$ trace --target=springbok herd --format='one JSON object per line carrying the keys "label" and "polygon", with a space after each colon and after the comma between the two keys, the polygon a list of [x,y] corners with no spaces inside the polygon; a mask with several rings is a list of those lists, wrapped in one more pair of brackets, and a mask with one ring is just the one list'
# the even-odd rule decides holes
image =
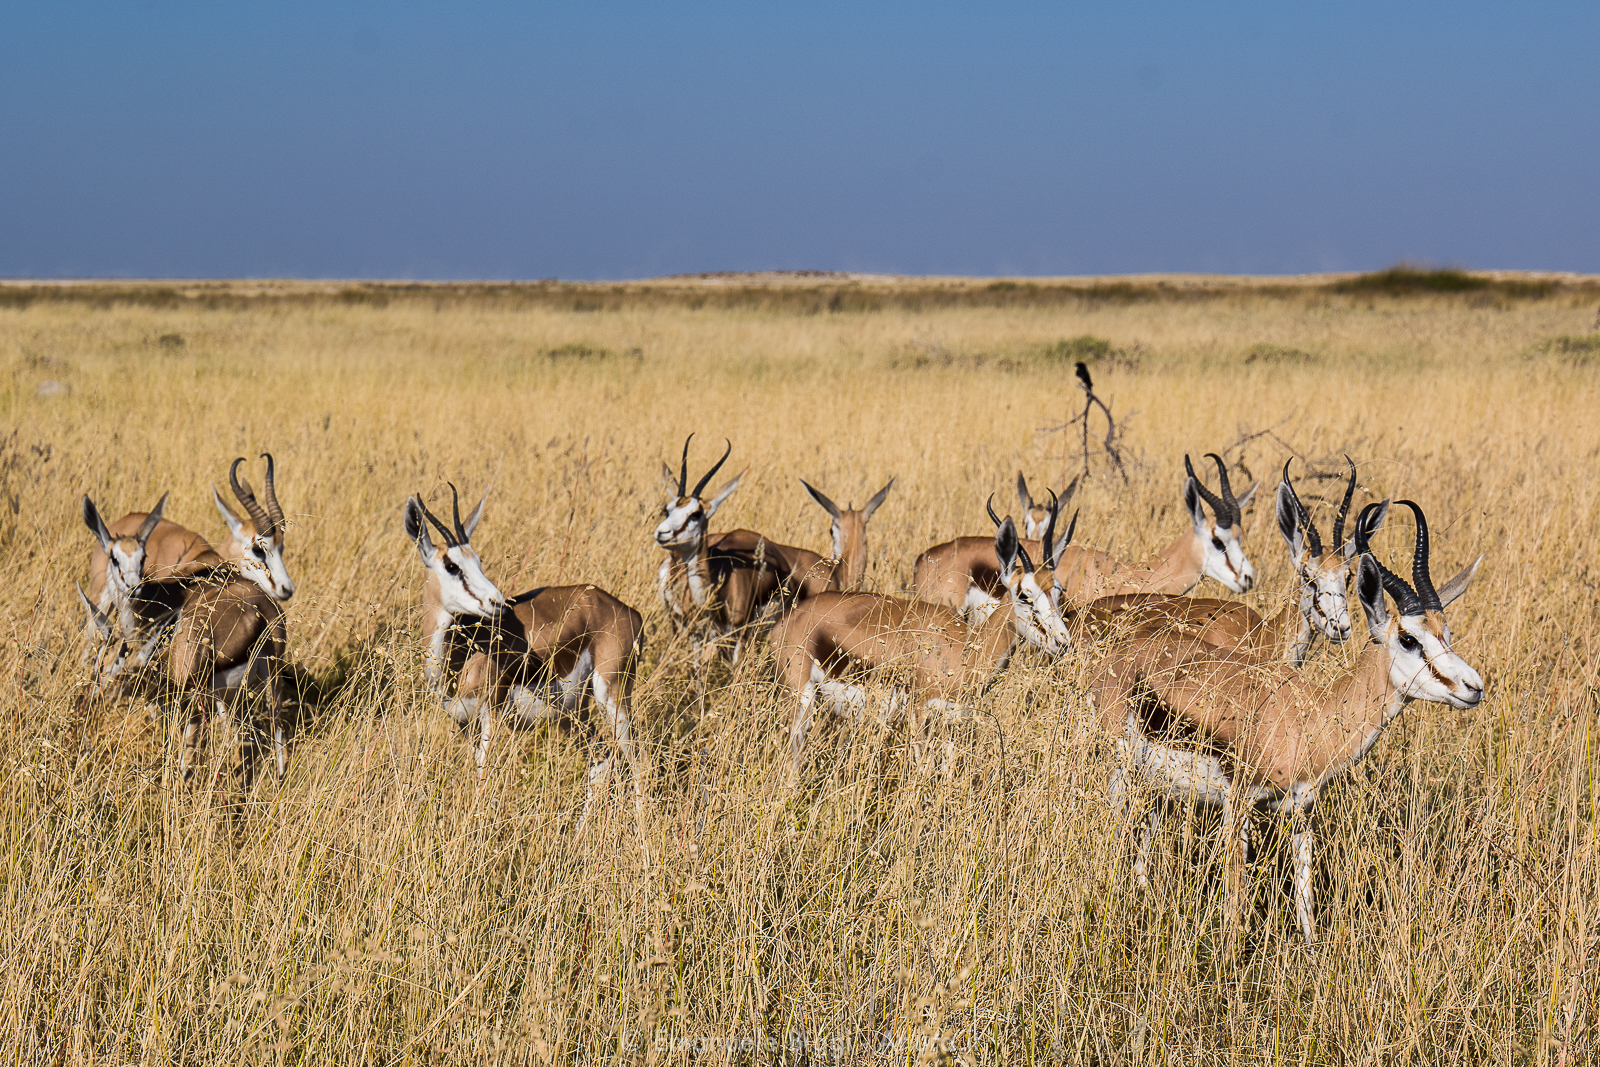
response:
{"label": "springbok herd", "polygon": [[[1257,487],[1235,497],[1223,459],[1213,454],[1220,490],[1213,493],[1186,458],[1182,497],[1192,524],[1149,560],[1131,563],[1072,543],[1077,516],[1057,531],[1076,484],[1037,503],[1018,474],[1022,527],[988,509],[996,532],[938,543],[917,557],[910,596],[891,596],[857,590],[867,566],[866,526],[893,486],[892,478],[862,509],[841,508],[815,487],[801,484],[831,518],[831,555],[783,544],[747,529],[711,534],[711,518],[741,483],[743,473],[704,495],[733,446],[690,487],[687,440],[678,472],[663,466],[670,494],[653,538],[663,553],[658,584],[672,628],[689,639],[700,697],[716,657],[738,658],[751,636],[766,628],[778,679],[795,697],[787,756],[791,781],[803,772],[806,737],[817,712],[906,720],[912,765],[930,771],[937,727],[964,716],[1021,645],[1054,657],[1076,647],[1091,656],[1089,699],[1120,754],[1107,788],[1118,826],[1140,828],[1133,876],[1142,887],[1161,810],[1167,800],[1220,806],[1225,836],[1229,930],[1238,925],[1238,875],[1248,857],[1252,812],[1263,810],[1290,815],[1297,920],[1308,944],[1315,940],[1311,885],[1311,810],[1323,785],[1360,759],[1412,698],[1470,708],[1482,699],[1481,676],[1454,652],[1443,609],[1467,589],[1482,557],[1437,588],[1430,575],[1428,526],[1421,506],[1403,499],[1417,530],[1410,584],[1377,560],[1368,543],[1391,509],[1387,500],[1365,506],[1344,536],[1357,477],[1354,464],[1326,546],[1284,467],[1275,512],[1300,595],[1269,620],[1238,601],[1186,597],[1205,576],[1240,594],[1252,588],[1255,572],[1241,545],[1242,511]],[[219,548],[162,516],[165,501],[107,524],[86,495],[83,517],[96,539],[85,606],[93,692],[141,685],[168,694],[182,725],[178,775],[191,780],[196,745],[211,710],[241,726],[246,784],[263,734],[270,734],[280,780],[288,762],[281,708],[286,646],[284,604],[296,592],[283,561],[285,520],[277,499],[272,456],[268,455],[261,501],[233,462],[228,479],[243,516],[212,491],[231,538]],[[630,725],[630,693],[644,633],[641,613],[594,585],[549,586],[508,597],[487,576],[471,541],[485,502],[462,519],[454,485],[448,526],[415,495],[404,504],[404,529],[426,568],[422,627],[426,680],[458,725],[480,724],[474,758],[481,779],[497,721],[534,722],[554,711],[574,712],[588,690],[605,737],[574,832],[580,834],[619,757],[626,762],[640,815],[647,776]],[[1318,634],[1341,643],[1353,634],[1346,587],[1352,571],[1369,641],[1352,668],[1327,687],[1314,686],[1298,673]]]}

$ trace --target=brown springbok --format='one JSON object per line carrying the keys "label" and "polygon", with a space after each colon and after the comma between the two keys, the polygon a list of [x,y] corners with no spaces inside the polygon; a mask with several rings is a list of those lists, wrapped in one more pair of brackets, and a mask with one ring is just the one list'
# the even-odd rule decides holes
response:
{"label": "brown springbok", "polygon": [[[1325,553],[1317,527],[1296,494],[1286,464],[1277,494],[1276,518],[1296,575],[1299,595],[1268,620],[1240,601],[1136,594],[1107,597],[1093,603],[1089,609],[1120,638],[1149,637],[1162,633],[1191,638],[1224,651],[1234,651],[1253,659],[1279,659],[1297,666],[1303,663],[1318,633],[1338,644],[1348,639],[1352,630],[1346,590],[1351,561],[1356,552],[1354,540],[1343,541],[1343,529],[1356,485],[1356,465],[1346,457],[1351,469],[1343,500],[1333,523],[1332,547]],[[1375,531],[1387,513],[1388,501],[1382,502],[1371,527]]]}
{"label": "brown springbok", "polygon": [[828,589],[829,571],[818,553],[773,541],[754,531],[739,529],[712,538],[706,533],[710,519],[739,485],[744,474],[737,475],[706,501],[701,494],[731,453],[730,441],[723,455],[689,491],[687,459],[691,435],[686,439],[674,497],[666,502],[654,535],[655,543],[668,553],[658,572],[659,589],[675,632],[689,631],[695,665],[705,667],[728,635],[733,635],[732,659],[736,664],[744,639],[753,624],[763,621],[785,605]]}
{"label": "brown springbok", "polygon": [[913,766],[924,767],[925,717],[947,718],[961,714],[960,698],[969,698],[1007,662],[1020,641],[1057,655],[1071,646],[1073,640],[1049,593],[1053,555],[1047,555],[1037,570],[1018,540],[1012,520],[1007,516],[994,537],[995,550],[1004,567],[1006,595],[1011,611],[993,613],[982,625],[968,629],[957,612],[946,606],[870,593],[828,591],[800,601],[773,627],[772,642],[778,673],[798,702],[790,734],[790,771],[797,776],[801,770],[806,736],[818,698],[837,714],[859,719],[866,703],[866,691],[852,680],[869,673],[884,675],[898,689],[891,695],[886,718],[902,705],[908,708]]}
{"label": "brown springbok", "polygon": [[858,587],[865,576],[868,560],[866,541],[866,526],[875,512],[884,502],[896,479],[892,477],[859,511],[850,506],[841,509],[825,494],[802,479],[801,483],[811,498],[829,514],[832,558],[824,561],[828,590],[852,590]]}
{"label": "brown springbok", "polygon": [[[636,660],[642,645],[643,623],[639,613],[594,584],[539,588],[508,599],[483,573],[482,560],[469,541],[484,508],[482,499],[464,524],[452,484],[453,531],[436,518],[417,495],[406,500],[404,530],[418,550],[427,571],[423,627],[430,683],[443,697],[446,712],[463,728],[476,718],[480,727],[474,757],[480,783],[484,776],[489,745],[499,714],[528,725],[576,712],[587,689],[592,696],[610,743],[607,753],[590,765],[585,802],[574,832],[581,835],[596,797],[608,788],[618,751],[626,761],[632,778],[636,812],[642,816],[644,776],[631,732],[630,705]],[[444,542],[435,546],[425,523],[432,523]]]}
{"label": "brown springbok", "polygon": [[[1315,685],[1287,664],[1257,661],[1182,637],[1139,638],[1113,646],[1096,667],[1089,693],[1106,732],[1114,736],[1121,758],[1107,785],[1118,827],[1126,827],[1136,805],[1132,787],[1146,784],[1163,800],[1222,806],[1226,852],[1228,941],[1236,934],[1250,811],[1261,808],[1291,816],[1296,915],[1308,947],[1316,942],[1311,879],[1312,809],[1320,790],[1362,758],[1411,699],[1469,708],[1479,703],[1484,686],[1478,673],[1454,652],[1443,609],[1467,590],[1482,556],[1436,591],[1430,575],[1428,526],[1420,506],[1403,500],[1417,520],[1412,587],[1375,560],[1367,543],[1383,507],[1369,504],[1356,521],[1357,590],[1371,640],[1351,671],[1325,687]],[[1159,803],[1147,813],[1134,870],[1135,880],[1145,886],[1150,843],[1161,814]],[[1384,594],[1393,600],[1397,614],[1389,612]]]}

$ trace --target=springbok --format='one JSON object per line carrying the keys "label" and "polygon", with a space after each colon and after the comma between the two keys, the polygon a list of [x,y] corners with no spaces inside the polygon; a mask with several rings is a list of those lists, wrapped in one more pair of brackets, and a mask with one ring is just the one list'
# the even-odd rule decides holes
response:
{"label": "springbok", "polygon": [[[1346,590],[1350,564],[1356,552],[1354,540],[1343,541],[1343,530],[1356,485],[1356,465],[1346,457],[1351,469],[1343,500],[1332,526],[1332,548],[1325,553],[1317,527],[1294,490],[1286,462],[1277,494],[1276,518],[1296,575],[1298,597],[1286,603],[1274,617],[1265,620],[1246,604],[1228,600],[1135,594],[1106,597],[1091,604],[1091,611],[1121,639],[1154,636],[1162,632],[1189,637],[1224,651],[1234,650],[1252,659],[1279,659],[1297,666],[1303,663],[1318,633],[1338,644],[1348,639],[1352,631]],[[1388,501],[1383,501],[1372,525],[1374,531],[1387,513]]]}
{"label": "springbok", "polygon": [[[1017,475],[1016,488],[1023,518],[1022,538],[1026,541],[1039,541],[1052,513],[1052,508],[1036,503],[1030,493],[1023,473],[1020,469]],[[1056,504],[1057,510],[1070,498],[1077,485],[1076,478]]]}
{"label": "springbok", "polygon": [[895,480],[892,476],[888,483],[871,498],[862,510],[857,511],[851,506],[841,509],[825,494],[802,479],[801,483],[811,498],[829,514],[832,559],[823,561],[827,571],[827,590],[852,590],[859,586],[864,577],[868,562],[865,528],[875,512],[884,502]]}
{"label": "springbok", "polygon": [[658,571],[659,588],[675,632],[690,631],[695,665],[703,667],[729,633],[735,638],[731,657],[736,664],[747,629],[787,603],[828,589],[828,569],[818,553],[772,541],[755,531],[738,529],[710,539],[706,534],[710,519],[743,480],[743,471],[721,487],[708,501],[701,494],[731,453],[730,441],[723,455],[689,491],[687,457],[692,433],[685,442],[675,496],[664,505],[662,520],[653,534],[657,545],[668,552]]}
{"label": "springbok", "polygon": [[[482,570],[482,561],[469,539],[484,509],[482,499],[464,524],[452,484],[453,531],[431,513],[418,495],[407,499],[404,511],[404,530],[418,550],[427,572],[423,629],[432,686],[443,695],[446,712],[464,728],[476,717],[480,732],[473,756],[481,783],[497,715],[507,712],[523,725],[575,712],[588,689],[610,736],[612,749],[589,767],[586,800],[574,832],[582,834],[595,797],[610,784],[616,752],[622,753],[632,777],[636,811],[642,816],[643,773],[631,733],[630,704],[636,659],[642,645],[643,623],[639,613],[594,584],[539,588],[507,599]],[[428,533],[427,522],[440,533],[444,546],[436,546]]]}
{"label": "springbok", "polygon": [[[773,628],[772,643],[779,676],[797,697],[797,712],[790,731],[790,770],[798,776],[813,710],[819,698],[840,716],[860,717],[867,693],[848,679],[868,672],[887,673],[906,687],[890,699],[891,713],[903,700],[909,710],[913,765],[924,766],[925,714],[946,718],[960,712],[958,698],[969,696],[1006,665],[1019,640],[1057,655],[1072,646],[1072,638],[1050,595],[1053,551],[1036,570],[1009,517],[999,523],[993,546],[1004,568],[1004,589],[1012,611],[992,614],[982,625],[968,629],[958,613],[946,606],[870,593],[828,591],[800,601]],[[1051,544],[1054,519],[1042,543]]]}
{"label": "springbok", "polygon": [[[1367,543],[1384,506],[1370,504],[1356,520],[1357,592],[1371,639],[1352,671],[1321,689],[1284,663],[1263,663],[1174,636],[1132,640],[1113,647],[1096,668],[1089,692],[1106,731],[1115,736],[1121,758],[1107,785],[1118,827],[1125,827],[1134,808],[1129,777],[1149,784],[1164,799],[1222,806],[1228,890],[1226,916],[1229,942],[1236,931],[1250,812],[1257,807],[1291,815],[1296,917],[1308,947],[1316,943],[1311,880],[1312,809],[1320,790],[1364,756],[1411,699],[1471,708],[1482,699],[1481,676],[1454,652],[1443,610],[1469,587],[1482,556],[1436,591],[1429,571],[1429,534],[1421,507],[1402,499],[1417,518],[1412,587],[1375,560]],[[1151,807],[1143,827],[1133,876],[1144,887],[1152,837],[1160,818],[1160,804]],[[1389,613],[1384,594],[1393,600],[1397,614]]]}

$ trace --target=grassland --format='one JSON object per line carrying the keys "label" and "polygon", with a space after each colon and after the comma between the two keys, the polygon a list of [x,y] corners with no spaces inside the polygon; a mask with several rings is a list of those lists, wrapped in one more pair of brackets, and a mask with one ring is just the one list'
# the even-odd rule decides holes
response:
{"label": "grassland", "polygon": [[[959,298],[911,298],[915,286],[856,285],[898,296],[830,309],[829,279],[737,284],[738,300],[713,279],[650,287],[544,287],[562,299],[415,287],[113,286],[90,293],[10,286],[0,309],[0,681],[0,844],[8,855],[0,901],[0,1059],[29,1064],[905,1063],[942,1056],[966,1063],[1578,1063],[1596,1054],[1600,953],[1596,665],[1600,650],[1600,427],[1592,283],[1420,287],[1147,283],[1039,297],[950,281]],[[1316,882],[1324,942],[1313,958],[1297,943],[1281,839],[1268,838],[1242,953],[1220,955],[1220,866],[1213,818],[1169,818],[1146,895],[1128,888],[1126,847],[1108,837],[1107,751],[1081,695],[1092,649],[1050,663],[1024,656],[953,737],[960,757],[950,777],[912,775],[900,731],[838,725],[814,734],[808,778],[791,793],[780,770],[789,708],[759,647],[698,708],[654,587],[661,466],[694,430],[702,468],[728,436],[749,476],[715,521],[825,550],[826,522],[795,478],[857,503],[893,474],[900,480],[872,526],[870,586],[899,589],[921,547],[987,526],[982,501],[1025,469],[1036,488],[1082,469],[1071,361],[1083,355],[1124,427],[1128,484],[1092,454],[1079,540],[1129,556],[1150,553],[1181,530],[1181,455],[1215,450],[1270,489],[1291,454],[1310,465],[1301,492],[1324,522],[1342,452],[1362,463],[1361,500],[1409,495],[1429,510],[1439,575],[1487,553],[1477,584],[1450,612],[1458,650],[1485,675],[1488,696],[1469,713],[1416,704],[1320,805]],[[76,580],[88,572],[80,493],[114,516],[172,492],[168,515],[220,539],[209,493],[233,456],[275,453],[297,594],[288,611],[300,694],[287,780],[261,783],[237,825],[219,814],[220,797],[173,788],[169,742],[153,704],[82,701]],[[486,784],[475,786],[468,745],[423,689],[417,638],[422,570],[399,522],[407,493],[439,501],[447,479],[490,500],[476,542],[503,589],[592,580],[644,611],[650,636],[633,718],[654,769],[643,823],[619,792],[574,841],[589,735],[581,728],[501,733]],[[1268,508],[1257,504],[1244,523],[1264,611],[1281,604],[1290,572]],[[1404,574],[1410,526],[1396,519],[1379,548]],[[1321,648],[1307,670],[1331,678],[1356,652]]]}

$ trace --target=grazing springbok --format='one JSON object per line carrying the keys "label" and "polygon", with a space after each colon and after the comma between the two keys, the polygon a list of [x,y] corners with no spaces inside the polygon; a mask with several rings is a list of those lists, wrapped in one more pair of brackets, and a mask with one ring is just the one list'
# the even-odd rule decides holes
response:
{"label": "grazing springbok", "polygon": [[[1316,943],[1311,879],[1312,809],[1320,790],[1364,756],[1411,699],[1469,708],[1479,703],[1484,686],[1478,673],[1453,651],[1443,609],[1468,589],[1482,556],[1436,591],[1430,575],[1428,527],[1420,506],[1403,500],[1417,520],[1411,586],[1392,573],[1371,555],[1368,542],[1383,508],[1370,504],[1356,520],[1357,592],[1371,639],[1352,670],[1325,688],[1312,684],[1287,664],[1260,662],[1172,635],[1138,639],[1114,646],[1096,667],[1089,692],[1106,731],[1115,736],[1121,758],[1107,785],[1118,827],[1125,827],[1136,806],[1132,785],[1149,784],[1162,799],[1222,806],[1227,878],[1227,933],[1230,944],[1237,929],[1250,811],[1261,808],[1291,816],[1296,915],[1308,947]],[[1133,875],[1145,886],[1150,843],[1161,814],[1158,802],[1145,818]],[[1393,600],[1397,613],[1389,612],[1384,594]]]}
{"label": "grazing springbok", "polygon": [[[870,672],[886,675],[900,690],[890,698],[890,713],[903,702],[909,710],[913,765],[924,767],[925,717],[948,718],[960,713],[959,699],[973,697],[984,683],[1006,665],[1019,641],[1058,655],[1072,645],[1072,638],[1050,595],[1053,551],[1036,570],[1009,517],[1000,522],[993,544],[1004,569],[1006,598],[1012,610],[993,613],[982,625],[968,629],[958,613],[946,606],[870,593],[828,591],[800,601],[773,628],[772,643],[779,676],[798,700],[790,735],[790,771],[797,776],[801,770],[806,737],[818,699],[839,715],[860,718],[867,693],[852,680]],[[1042,543],[1052,543],[1054,519]]]}
{"label": "grazing springbok", "polygon": [[875,512],[884,502],[896,479],[892,477],[859,511],[850,506],[841,509],[825,494],[802,479],[801,483],[811,498],[829,514],[832,559],[823,561],[827,572],[827,590],[851,590],[857,588],[865,576],[868,560],[866,541],[866,526]]}
{"label": "grazing springbok", "polygon": [[[1081,608],[1103,597],[1142,593],[1181,596],[1209,575],[1235,593],[1247,592],[1254,583],[1254,569],[1244,554],[1240,539],[1243,507],[1253,498],[1257,485],[1235,499],[1224,462],[1216,454],[1207,454],[1218,466],[1221,495],[1213,494],[1196,476],[1189,457],[1185,456],[1184,504],[1191,518],[1191,529],[1145,563],[1127,563],[1094,549],[1074,545],[1059,559],[1055,574],[1061,598]],[[919,597],[960,610],[982,613],[992,610],[999,594],[991,548],[984,539],[965,537],[929,548],[916,561],[914,588]],[[1061,503],[1071,496],[1070,486]]]}
{"label": "grazing springbok", "polygon": [[689,491],[687,459],[691,434],[685,442],[675,496],[664,505],[662,520],[654,532],[655,543],[668,553],[658,572],[659,589],[675,632],[689,631],[695,664],[702,669],[721,646],[722,637],[733,635],[732,659],[736,663],[748,628],[794,600],[827,590],[830,571],[818,553],[770,540],[757,532],[739,529],[712,538],[707,535],[708,522],[743,479],[743,472],[726,483],[707,501],[701,494],[731,453],[731,441],[722,456]]}
{"label": "grazing springbok", "polygon": [[[1268,620],[1241,602],[1216,599],[1134,594],[1103,598],[1090,606],[1095,615],[1108,624],[1119,638],[1148,637],[1162,633],[1190,637],[1213,647],[1258,659],[1279,659],[1297,666],[1303,663],[1318,633],[1338,644],[1348,639],[1352,631],[1346,588],[1356,543],[1343,540],[1343,530],[1356,484],[1356,465],[1346,457],[1350,467],[1348,484],[1332,528],[1332,547],[1325,553],[1317,527],[1296,494],[1286,464],[1277,494],[1276,518],[1296,575],[1298,596]],[[1387,513],[1388,502],[1382,502],[1371,527],[1375,530]]]}
{"label": "grazing springbok", "polygon": [[[630,706],[635,664],[642,645],[643,622],[639,613],[594,584],[539,588],[508,599],[483,573],[482,561],[469,540],[484,508],[482,499],[464,524],[452,484],[453,531],[431,513],[418,495],[406,500],[403,524],[427,571],[423,628],[430,684],[443,695],[445,710],[463,728],[477,718],[480,730],[474,757],[480,783],[484,777],[489,745],[498,715],[506,714],[525,726],[576,712],[587,689],[609,736],[609,750],[589,767],[585,802],[574,833],[582,834],[595,798],[608,788],[617,751],[625,758],[632,778],[636,812],[642,817],[643,772],[631,733]],[[428,532],[430,522],[444,543],[437,547]]]}

